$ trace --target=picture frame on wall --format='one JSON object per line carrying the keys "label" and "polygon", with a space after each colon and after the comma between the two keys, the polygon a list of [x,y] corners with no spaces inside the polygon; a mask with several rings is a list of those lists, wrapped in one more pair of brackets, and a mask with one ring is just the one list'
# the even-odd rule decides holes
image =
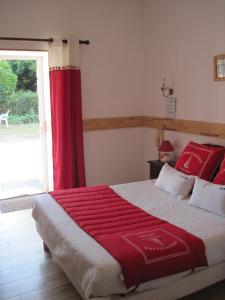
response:
{"label": "picture frame on wall", "polygon": [[221,55],[214,56],[214,80],[217,81],[221,81],[225,80],[225,54]]}

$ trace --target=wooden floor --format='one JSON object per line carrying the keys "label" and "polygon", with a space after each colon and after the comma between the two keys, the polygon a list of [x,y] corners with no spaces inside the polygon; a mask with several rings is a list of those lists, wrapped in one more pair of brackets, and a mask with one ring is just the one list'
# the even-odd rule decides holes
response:
{"label": "wooden floor", "polygon": [[[24,210],[15,212],[0,214],[0,300],[77,300],[82,300],[57,264],[53,261],[50,255],[44,253],[42,242],[37,233],[35,227],[31,214],[31,210]],[[211,300],[225,300],[225,281],[195,294],[184,298],[186,300],[202,299]]]}

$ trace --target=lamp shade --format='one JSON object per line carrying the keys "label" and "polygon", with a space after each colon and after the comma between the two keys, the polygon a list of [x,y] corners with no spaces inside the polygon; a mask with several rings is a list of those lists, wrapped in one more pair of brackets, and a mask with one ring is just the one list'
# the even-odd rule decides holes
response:
{"label": "lamp shade", "polygon": [[161,144],[159,148],[159,151],[162,152],[170,152],[174,151],[174,149],[170,141],[166,140],[164,140]]}

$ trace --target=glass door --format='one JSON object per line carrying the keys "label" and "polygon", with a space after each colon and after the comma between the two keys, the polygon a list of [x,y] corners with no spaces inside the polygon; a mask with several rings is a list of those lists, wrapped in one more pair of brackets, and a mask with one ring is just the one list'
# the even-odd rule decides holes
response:
{"label": "glass door", "polygon": [[51,129],[50,106],[48,68],[48,52],[14,51],[0,51],[0,167],[0,199],[46,192],[52,188],[52,167],[51,144]]}

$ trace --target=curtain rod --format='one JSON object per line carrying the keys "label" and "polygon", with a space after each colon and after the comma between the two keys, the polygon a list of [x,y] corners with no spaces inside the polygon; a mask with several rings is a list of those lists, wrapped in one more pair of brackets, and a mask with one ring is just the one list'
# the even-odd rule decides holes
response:
{"label": "curtain rod", "polygon": [[[50,42],[50,43],[54,41],[54,39],[52,38],[45,39],[35,38],[26,38],[10,37],[0,37],[0,40],[7,40],[24,41],[29,41],[46,42]],[[90,41],[88,40],[79,40],[79,44],[83,44],[88,45],[90,44]],[[63,43],[67,43],[67,39],[62,39]]]}

